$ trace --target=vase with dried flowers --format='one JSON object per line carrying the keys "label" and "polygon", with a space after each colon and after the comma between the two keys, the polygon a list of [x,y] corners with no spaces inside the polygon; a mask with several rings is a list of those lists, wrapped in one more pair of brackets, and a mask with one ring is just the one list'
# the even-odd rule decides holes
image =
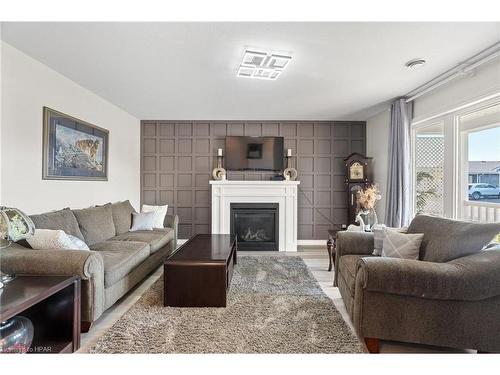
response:
{"label": "vase with dried flowers", "polygon": [[374,225],[378,224],[378,220],[375,209],[377,203],[381,198],[380,192],[377,185],[373,184],[364,189],[359,190],[357,194],[357,211],[356,222],[358,222],[361,228],[366,231],[371,231]]}

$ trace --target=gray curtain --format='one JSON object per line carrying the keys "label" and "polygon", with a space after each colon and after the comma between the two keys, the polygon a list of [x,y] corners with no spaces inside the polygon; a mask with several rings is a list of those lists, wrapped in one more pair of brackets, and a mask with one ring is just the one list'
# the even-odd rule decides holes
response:
{"label": "gray curtain", "polygon": [[387,226],[396,227],[400,227],[408,225],[410,221],[411,209],[411,147],[410,124],[412,113],[412,103],[406,103],[404,97],[395,101],[391,107],[391,119],[389,143],[388,177],[386,199],[387,205],[385,222]]}

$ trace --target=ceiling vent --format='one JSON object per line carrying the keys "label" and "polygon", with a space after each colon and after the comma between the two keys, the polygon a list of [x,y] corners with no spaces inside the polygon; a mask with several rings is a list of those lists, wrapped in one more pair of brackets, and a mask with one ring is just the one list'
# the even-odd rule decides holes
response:
{"label": "ceiling vent", "polygon": [[280,76],[291,60],[291,56],[278,53],[270,53],[253,50],[246,50],[241,63],[238,68],[237,75],[239,77],[269,80],[275,80]]}

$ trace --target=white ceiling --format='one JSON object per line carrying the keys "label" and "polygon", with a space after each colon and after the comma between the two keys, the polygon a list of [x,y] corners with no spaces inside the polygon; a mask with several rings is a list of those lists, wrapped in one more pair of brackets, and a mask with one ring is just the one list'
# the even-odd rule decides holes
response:
{"label": "white ceiling", "polygon": [[[205,119],[282,120],[365,119],[376,105],[406,93],[476,53],[500,40],[500,23],[48,23],[2,23],[3,40],[141,119]],[[246,46],[293,53],[293,59],[287,69],[277,81],[254,80],[236,77],[236,70]],[[404,62],[417,57],[427,58],[428,62],[421,70],[411,71],[404,67]]]}

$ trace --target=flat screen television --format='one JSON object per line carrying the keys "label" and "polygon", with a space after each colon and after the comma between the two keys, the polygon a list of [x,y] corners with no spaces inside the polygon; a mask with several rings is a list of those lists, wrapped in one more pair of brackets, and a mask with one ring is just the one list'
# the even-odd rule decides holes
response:
{"label": "flat screen television", "polygon": [[284,159],[284,137],[258,137],[236,136],[228,136],[225,140],[225,169],[230,170],[252,170],[275,171],[279,171],[283,169]]}

